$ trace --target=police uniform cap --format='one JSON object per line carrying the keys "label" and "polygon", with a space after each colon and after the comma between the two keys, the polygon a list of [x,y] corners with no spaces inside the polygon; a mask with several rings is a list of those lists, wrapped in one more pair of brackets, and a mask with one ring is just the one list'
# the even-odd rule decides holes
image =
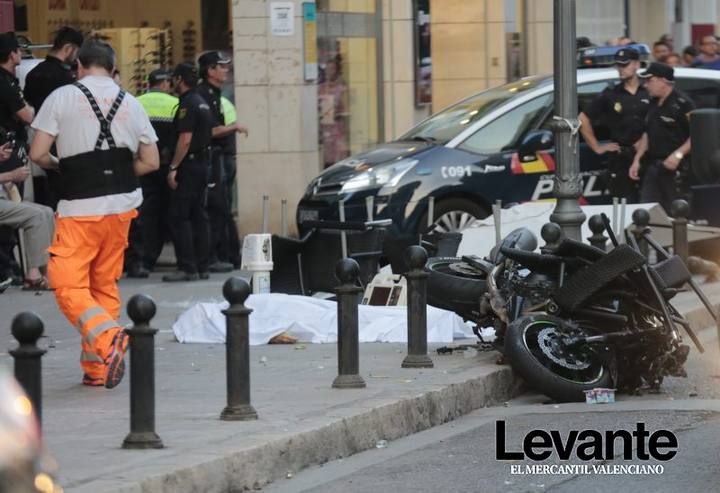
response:
{"label": "police uniform cap", "polygon": [[652,62],[646,70],[638,74],[639,77],[644,78],[649,78],[653,76],[663,78],[669,81],[674,81],[674,69],[670,66],[662,63]]}
{"label": "police uniform cap", "polygon": [[162,69],[156,69],[151,72],[148,76],[148,80],[149,84],[154,85],[160,82],[172,79],[172,74],[168,70]]}
{"label": "police uniform cap", "polygon": [[210,51],[203,54],[198,58],[198,64],[202,67],[210,67],[218,64],[223,65],[231,63],[231,59],[225,55],[220,51],[214,50],[216,51]]}
{"label": "police uniform cap", "polygon": [[0,51],[4,51],[11,52],[16,50],[20,48],[20,44],[14,32],[6,32],[1,34],[0,35]]}
{"label": "police uniform cap", "polygon": [[622,48],[616,52],[614,58],[615,64],[626,65],[633,61],[637,61],[640,59],[640,55],[638,51],[633,48]]}

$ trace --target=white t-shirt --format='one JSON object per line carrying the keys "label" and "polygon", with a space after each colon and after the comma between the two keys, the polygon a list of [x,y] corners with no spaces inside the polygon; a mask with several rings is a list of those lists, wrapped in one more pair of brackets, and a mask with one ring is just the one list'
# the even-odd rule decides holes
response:
{"label": "white t-shirt", "polygon": [[[56,137],[56,145],[59,159],[93,151],[100,132],[100,123],[85,95],[81,90],[71,84],[55,89],[46,99],[32,124],[32,128],[42,131]],[[136,153],[140,144],[151,144],[158,140],[155,132],[144,109],[132,95],[126,94],[111,125],[111,132],[117,147],[125,147]],[[142,193],[139,187],[134,192],[84,199],[59,201],[57,211],[60,217],[72,217],[117,214],[129,211],[142,205]],[[96,100],[103,114],[107,115],[120,90],[111,78],[100,76],[86,76],[80,82],[88,88]],[[109,149],[108,144],[105,140],[101,149]]]}

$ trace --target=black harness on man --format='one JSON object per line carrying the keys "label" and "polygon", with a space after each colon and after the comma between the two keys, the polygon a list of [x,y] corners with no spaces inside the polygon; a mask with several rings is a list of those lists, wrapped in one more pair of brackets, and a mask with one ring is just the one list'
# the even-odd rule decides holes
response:
{"label": "black harness on man", "polygon": [[[83,153],[60,159],[59,163],[61,180],[60,199],[67,200],[85,199],[132,192],[140,186],[134,171],[134,156],[132,151],[125,147],[117,147],[111,132],[111,124],[126,94],[124,90],[120,90],[106,117],[103,115],[97,102],[88,88],[79,82],[73,84],[84,93],[100,123],[100,132],[93,151]],[[102,144],[107,141],[109,149],[102,150]]]}

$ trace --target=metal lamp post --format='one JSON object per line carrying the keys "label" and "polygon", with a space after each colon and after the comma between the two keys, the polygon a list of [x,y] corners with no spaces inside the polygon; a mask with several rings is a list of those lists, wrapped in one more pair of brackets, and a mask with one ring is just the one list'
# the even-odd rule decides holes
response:
{"label": "metal lamp post", "polygon": [[558,202],[550,219],[561,227],[566,237],[581,241],[581,227],[586,217],[579,205],[578,199],[582,192],[582,182],[579,171],[578,144],[578,133],[579,127],[577,101],[575,0],[554,0],[554,96],[556,117],[554,116],[553,129],[555,136],[556,167],[554,187],[554,194]]}

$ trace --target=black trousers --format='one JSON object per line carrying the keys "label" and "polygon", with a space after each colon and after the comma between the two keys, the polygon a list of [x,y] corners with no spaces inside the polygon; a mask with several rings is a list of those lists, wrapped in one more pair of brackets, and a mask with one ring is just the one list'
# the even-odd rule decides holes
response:
{"label": "black trousers", "polygon": [[178,268],[187,273],[207,272],[209,263],[209,239],[208,216],[206,211],[207,189],[207,161],[183,161],[177,173],[178,188],[170,193],[169,222],[174,244]]}
{"label": "black trousers", "polygon": [[213,149],[208,191],[208,213],[210,222],[211,262],[219,261],[235,263],[239,260],[240,252],[240,247],[236,224],[232,217],[232,188],[234,184],[236,169],[234,156],[223,154],[221,149],[215,148]]}
{"label": "black trousers", "polygon": [[677,199],[686,197],[687,192],[686,187],[680,179],[681,173],[669,170],[664,167],[661,160],[648,160],[643,163],[644,172],[641,180],[640,199],[641,202],[657,202],[662,206],[666,213],[670,214],[672,202]]}
{"label": "black trousers", "polygon": [[170,234],[167,219],[169,210],[170,194],[170,189],[167,183],[168,166],[161,166],[160,170],[141,177],[140,182],[143,194],[143,202],[139,210],[139,215],[132,221],[129,236],[129,245],[126,252],[125,261],[126,268],[143,266],[149,270],[153,270],[166,240]]}
{"label": "black trousers", "polygon": [[606,185],[611,197],[626,198],[629,203],[637,203],[639,195],[639,187],[638,182],[631,179],[628,174],[630,166],[632,165],[635,153],[635,149],[630,146],[622,146],[620,152],[606,154],[608,158],[607,182]]}

